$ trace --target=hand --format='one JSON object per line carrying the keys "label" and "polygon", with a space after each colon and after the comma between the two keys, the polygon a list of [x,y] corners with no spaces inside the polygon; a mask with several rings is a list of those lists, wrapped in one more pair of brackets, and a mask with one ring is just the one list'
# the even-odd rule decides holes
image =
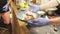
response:
{"label": "hand", "polygon": [[32,11],[28,10],[27,9],[26,14],[31,15],[33,14]]}
{"label": "hand", "polygon": [[3,11],[8,11],[9,8],[8,5],[4,5],[6,6],[3,6]]}

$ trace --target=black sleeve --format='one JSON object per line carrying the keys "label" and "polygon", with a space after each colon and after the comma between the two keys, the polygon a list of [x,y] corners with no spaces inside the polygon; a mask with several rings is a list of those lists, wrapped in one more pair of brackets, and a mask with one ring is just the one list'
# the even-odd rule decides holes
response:
{"label": "black sleeve", "polygon": [[60,16],[60,4],[59,6],[58,4],[57,9],[55,12],[56,14]]}

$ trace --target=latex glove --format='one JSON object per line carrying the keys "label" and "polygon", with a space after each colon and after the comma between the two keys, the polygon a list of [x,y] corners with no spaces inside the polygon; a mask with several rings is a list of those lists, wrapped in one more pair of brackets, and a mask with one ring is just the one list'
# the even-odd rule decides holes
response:
{"label": "latex glove", "polygon": [[31,7],[35,6],[31,3],[29,4],[27,5]]}
{"label": "latex glove", "polygon": [[3,11],[8,11],[9,7],[6,5],[4,6],[3,7]]}
{"label": "latex glove", "polygon": [[27,9],[30,10],[33,12],[41,11],[40,10],[40,6],[31,4],[30,6],[31,7]]}

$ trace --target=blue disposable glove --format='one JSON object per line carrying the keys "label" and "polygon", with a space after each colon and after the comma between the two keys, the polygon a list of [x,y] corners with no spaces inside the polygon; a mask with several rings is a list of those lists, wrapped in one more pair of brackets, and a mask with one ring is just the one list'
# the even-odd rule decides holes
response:
{"label": "blue disposable glove", "polygon": [[30,11],[35,12],[40,11],[40,7],[37,5],[30,4],[29,6],[31,7],[27,10],[32,10]]}
{"label": "blue disposable glove", "polygon": [[6,5],[4,6],[3,7],[3,11],[8,11],[9,7]]}
{"label": "blue disposable glove", "polygon": [[27,21],[27,22],[30,27],[38,27],[42,26],[49,25],[50,21],[48,19],[44,18],[36,18],[38,19]]}

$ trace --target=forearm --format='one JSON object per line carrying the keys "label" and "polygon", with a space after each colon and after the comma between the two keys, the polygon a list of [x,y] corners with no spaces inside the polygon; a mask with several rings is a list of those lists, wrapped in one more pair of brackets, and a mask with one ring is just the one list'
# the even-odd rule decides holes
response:
{"label": "forearm", "polygon": [[8,5],[8,7],[11,2],[11,0],[8,0],[6,5]]}
{"label": "forearm", "polygon": [[40,5],[40,9],[42,10],[47,9],[49,8],[58,6],[60,4],[56,1],[58,0],[52,0],[47,3]]}

